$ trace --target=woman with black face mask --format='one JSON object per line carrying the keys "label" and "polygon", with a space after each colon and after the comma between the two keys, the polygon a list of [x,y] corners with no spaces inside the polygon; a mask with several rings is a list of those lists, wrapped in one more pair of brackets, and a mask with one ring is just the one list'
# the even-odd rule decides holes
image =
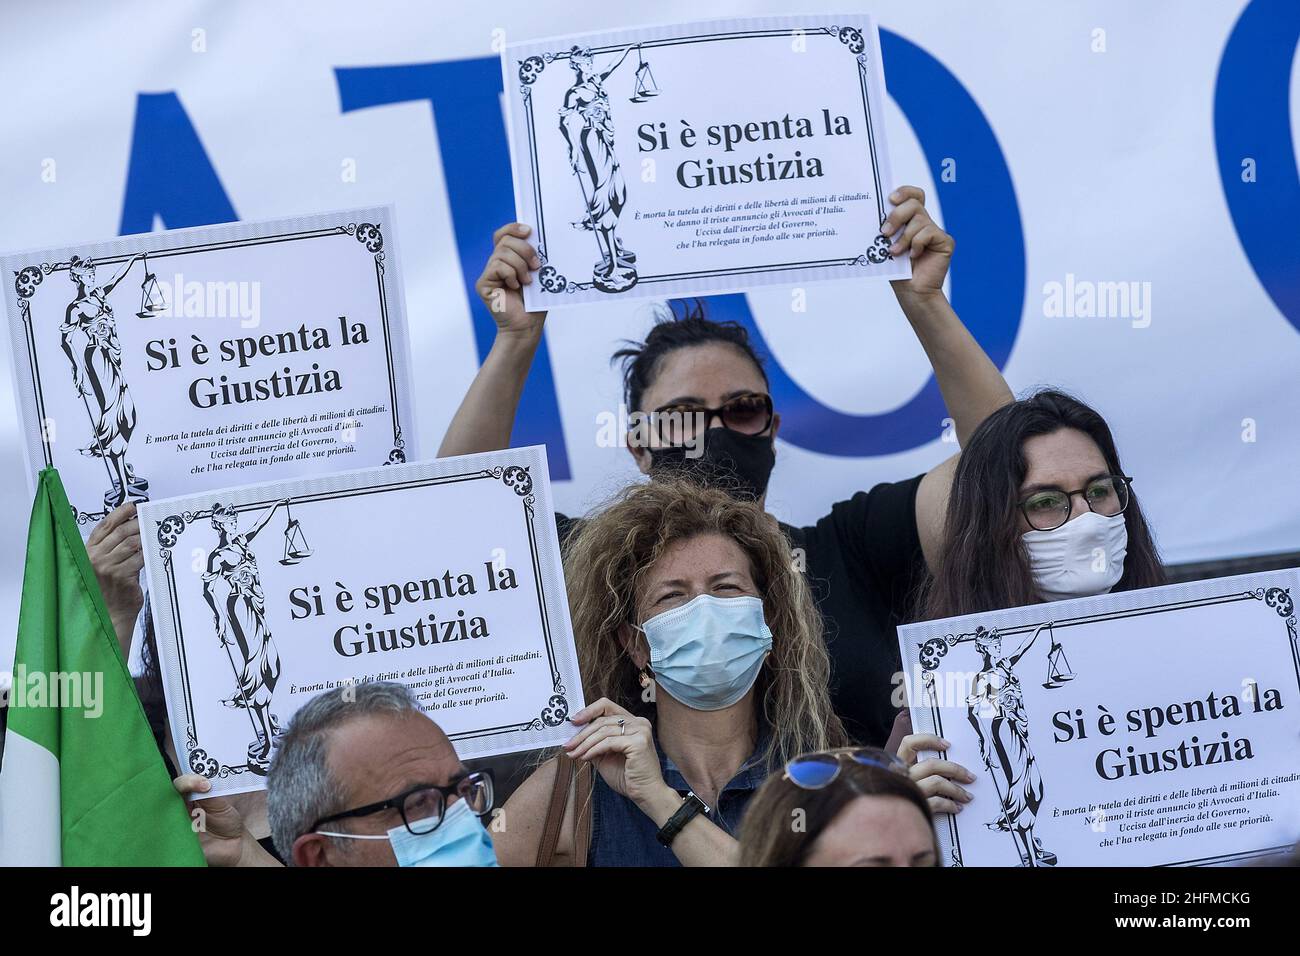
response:
{"label": "woman with black face mask", "polygon": [[[900,664],[895,628],[905,620],[939,540],[956,456],[927,473],[898,483],[882,484],[834,505],[818,523],[801,529],[783,525],[796,565],[804,569],[820,609],[832,662],[832,692],[835,708],[853,739],[878,746],[887,740],[896,711],[891,695]],[[764,504],[780,423],[761,362],[741,325],[709,321],[699,306],[690,315],[656,325],[643,343],[615,354],[624,361],[625,398],[630,418],[627,446],[642,474],[685,474]],[[891,282],[897,299],[930,360],[960,442],[1012,396],[1002,376],[952,310],[942,291],[954,241],[928,217],[920,188],[903,186],[889,197],[896,205],[881,230],[894,241],[890,254],[912,258],[912,279]],[[529,227],[513,222],[495,232],[494,249],[476,288],[498,325],[496,340],[450,426],[438,454],[443,457],[507,448],[523,386],[542,334],[545,313],[525,311],[522,290],[542,263],[528,240]],[[573,522],[558,515],[563,540]]]}

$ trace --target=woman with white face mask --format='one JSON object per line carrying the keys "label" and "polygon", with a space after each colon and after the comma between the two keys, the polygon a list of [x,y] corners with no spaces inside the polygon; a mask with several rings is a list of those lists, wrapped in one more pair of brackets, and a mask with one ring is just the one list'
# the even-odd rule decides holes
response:
{"label": "woman with white face mask", "polygon": [[741,813],[769,773],[800,753],[842,746],[848,742],[828,696],[829,662],[819,616],[777,523],[757,506],[687,480],[665,480],[632,487],[605,511],[583,523],[568,543],[565,566],[576,643],[588,707],[570,716],[575,736],[520,786],[502,810],[508,825],[492,835],[502,865],[657,866],[734,864]]}
{"label": "woman with white face mask", "polygon": [[[1045,390],[1005,406],[990,415],[974,432],[958,460],[947,511],[944,545],[916,619],[931,620],[1040,603],[1157,586],[1165,583],[1164,570],[1129,476],[1121,465],[1110,429],[1100,414],[1082,402],[1057,390]],[[958,812],[971,796],[958,784],[975,780],[966,769],[943,759],[915,763],[917,751],[947,750],[947,743],[931,735],[907,735],[902,740],[897,753],[913,764],[912,772],[936,812]],[[898,723],[910,730],[905,714]]]}

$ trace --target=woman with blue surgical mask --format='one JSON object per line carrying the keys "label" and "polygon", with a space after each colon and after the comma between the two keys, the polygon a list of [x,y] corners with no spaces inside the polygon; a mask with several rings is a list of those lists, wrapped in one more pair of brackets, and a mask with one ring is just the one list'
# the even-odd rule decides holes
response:
{"label": "woman with blue surgical mask", "polygon": [[756,505],[688,480],[665,480],[632,487],[602,513],[584,522],[569,543],[565,565],[575,638],[588,706],[570,716],[575,736],[514,792],[502,812],[509,824],[494,839],[501,865],[677,866],[735,864],[740,820],[748,802],[772,770],[800,753],[844,745],[846,737],[829,701],[829,661],[816,608],[778,525]]}
{"label": "woman with blue surgical mask", "polygon": [[[1165,584],[1164,569],[1133,486],[1134,478],[1123,469],[1109,426],[1096,410],[1059,390],[1044,390],[996,410],[977,428],[959,457],[948,504],[943,546],[933,576],[923,596],[917,619],[931,620]],[[948,743],[929,735],[910,735],[905,710],[895,729],[899,755],[913,764],[912,773],[936,812],[957,813],[971,796],[960,784],[975,780],[964,767],[938,758],[915,763],[918,751],[946,751]]]}

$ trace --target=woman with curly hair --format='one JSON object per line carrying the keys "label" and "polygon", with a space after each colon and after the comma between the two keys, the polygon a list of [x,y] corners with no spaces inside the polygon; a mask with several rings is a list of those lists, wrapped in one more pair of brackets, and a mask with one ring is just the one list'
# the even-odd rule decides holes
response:
{"label": "woman with curly hair", "polygon": [[772,770],[800,753],[844,745],[844,731],[831,706],[828,689],[829,660],[808,586],[793,564],[788,543],[774,520],[754,504],[690,481],[662,480],[629,488],[606,510],[582,523],[570,538],[565,565],[576,644],[589,706],[571,716],[577,732],[560,754],[539,767],[507,802],[496,844],[502,865],[658,866],[735,864],[740,818],[751,797]]}

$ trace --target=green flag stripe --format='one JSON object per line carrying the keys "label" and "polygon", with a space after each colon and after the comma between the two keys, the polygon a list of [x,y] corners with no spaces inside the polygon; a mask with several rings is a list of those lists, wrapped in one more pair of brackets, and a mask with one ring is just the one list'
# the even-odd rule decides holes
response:
{"label": "green flag stripe", "polygon": [[[61,671],[59,655],[56,551],[56,533],[48,469],[41,472],[29,523],[28,543],[21,596],[19,625],[14,664],[15,683],[22,677],[19,664],[29,673],[51,674]],[[17,706],[19,690],[16,686],[9,711],[8,730],[19,734],[59,756],[59,714],[54,708]]]}
{"label": "green flag stripe", "polygon": [[18,661],[43,671],[87,675],[99,684],[94,707],[18,707],[11,711],[11,729],[49,748],[59,759],[63,862],[65,866],[203,865],[203,857],[184,803],[171,784],[128,671],[77,525],[56,471],[43,470],[32,519],[20,621]]}

